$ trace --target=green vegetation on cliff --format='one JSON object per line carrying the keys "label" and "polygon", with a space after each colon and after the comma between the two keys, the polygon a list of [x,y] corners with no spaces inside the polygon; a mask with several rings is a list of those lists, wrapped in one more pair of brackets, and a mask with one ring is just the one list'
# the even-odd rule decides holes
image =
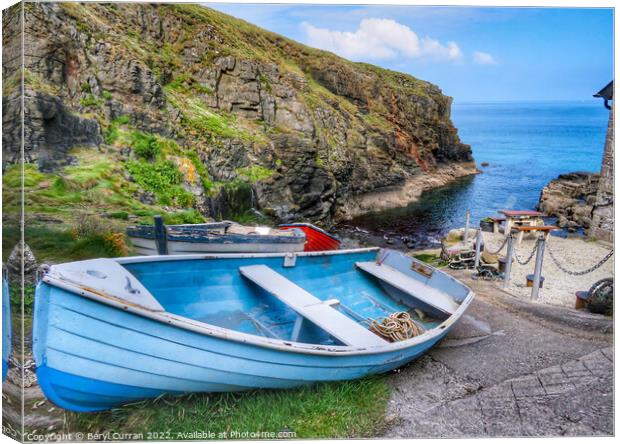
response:
{"label": "green vegetation on cliff", "polygon": [[[266,214],[327,222],[349,215],[339,213],[346,199],[389,186],[397,186],[419,174],[432,173],[440,162],[469,160],[469,149],[461,143],[449,118],[450,100],[435,86],[412,76],[361,63],[351,62],[328,52],[314,49],[198,4],[152,5],[82,3],[26,4],[29,40],[47,39],[48,45],[32,45],[41,63],[25,66],[26,89],[35,92],[30,105],[33,131],[26,142],[29,156],[55,177],[64,175],[62,168],[73,162],[70,151],[77,145],[99,148],[110,165],[130,175],[129,192],[120,193],[128,207],[139,207],[155,193],[155,205],[197,210],[207,217],[217,217],[206,209],[228,207],[221,197],[226,183],[240,180],[253,185],[256,205]],[[61,198],[56,206],[47,192],[47,205],[63,208],[69,198]],[[186,178],[178,181],[171,172],[173,162]],[[9,89],[18,81],[15,75],[5,82]],[[40,145],[40,141],[57,140],[53,146]],[[161,173],[168,177],[159,181],[150,176]],[[38,206],[35,211],[53,212]],[[207,199],[215,199],[214,205],[206,204]],[[74,45],[65,44],[69,35]],[[289,214],[279,214],[286,207]]]}

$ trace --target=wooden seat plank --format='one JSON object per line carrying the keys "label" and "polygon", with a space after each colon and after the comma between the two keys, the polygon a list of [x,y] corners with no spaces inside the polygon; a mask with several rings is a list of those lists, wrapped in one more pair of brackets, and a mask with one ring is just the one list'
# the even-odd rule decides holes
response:
{"label": "wooden seat plank", "polygon": [[239,271],[243,276],[273,295],[301,316],[316,325],[341,342],[347,345],[360,347],[377,346],[385,346],[387,342],[331,306],[325,303],[266,265],[254,265],[250,266],[239,267]]}
{"label": "wooden seat plank", "polygon": [[457,302],[446,293],[425,284],[385,264],[380,265],[375,262],[356,262],[357,267],[366,272],[396,288],[433,307],[447,314],[451,315],[456,312],[459,306]]}
{"label": "wooden seat plank", "polygon": [[546,232],[556,230],[560,228],[556,226],[546,226],[540,225],[542,226],[513,226],[512,229],[518,231],[544,231]]}

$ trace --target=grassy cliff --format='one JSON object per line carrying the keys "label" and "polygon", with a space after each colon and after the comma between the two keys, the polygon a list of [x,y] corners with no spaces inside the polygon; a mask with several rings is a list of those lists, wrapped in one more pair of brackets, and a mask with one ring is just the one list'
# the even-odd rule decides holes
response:
{"label": "grassy cliff", "polygon": [[313,49],[235,18],[198,5],[96,4],[77,3],[25,4],[25,52],[23,72],[20,66],[19,46],[12,45],[11,28],[17,28],[9,13],[3,17],[5,28],[4,129],[3,140],[5,213],[15,214],[19,207],[19,171],[13,164],[20,160],[19,100],[24,75],[25,115],[26,207],[29,220],[45,222],[47,229],[74,226],[85,214],[110,220],[110,226],[147,222],[154,213],[165,213],[169,220],[190,222],[223,217],[249,221],[260,211],[266,221],[308,220],[328,224],[353,215],[346,203],[359,196],[425,178],[450,165],[467,164],[471,159],[469,147],[461,143],[449,117],[451,101],[434,85],[411,76],[360,63],[354,63],[327,52]]}

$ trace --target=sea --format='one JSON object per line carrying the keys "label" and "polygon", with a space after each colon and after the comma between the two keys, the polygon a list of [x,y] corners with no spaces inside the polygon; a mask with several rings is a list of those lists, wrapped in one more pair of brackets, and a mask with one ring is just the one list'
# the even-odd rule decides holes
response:
{"label": "sea", "polygon": [[[600,172],[609,112],[600,100],[593,99],[586,102],[521,102],[455,103],[452,110],[452,118],[462,142],[471,145],[474,158],[482,174],[459,179],[448,185],[424,192],[418,201],[406,207],[368,214],[358,218],[348,224],[372,231],[395,233],[408,236],[437,238],[453,228],[465,226],[465,212],[470,211],[472,225],[476,227],[482,218],[497,215],[499,209],[535,209],[542,189],[548,182],[563,173],[578,171]],[[489,166],[481,167],[486,162]]]}

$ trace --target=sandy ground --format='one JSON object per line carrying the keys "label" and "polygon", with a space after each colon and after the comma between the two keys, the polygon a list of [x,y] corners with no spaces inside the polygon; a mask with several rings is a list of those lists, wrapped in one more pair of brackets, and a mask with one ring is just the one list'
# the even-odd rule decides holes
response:
{"label": "sandy ground", "polygon": [[[545,278],[543,286],[540,290],[538,300],[533,302],[573,307],[575,303],[575,292],[580,290],[587,291],[593,283],[603,278],[613,277],[613,271],[614,255],[602,267],[588,274],[581,276],[573,276],[565,273],[557,267],[546,249],[544,257],[542,273]],[[590,241],[580,238],[571,238],[565,239],[549,235],[547,241],[559,262],[566,268],[573,271],[582,271],[599,262],[612,248],[597,242]],[[527,265],[523,266],[513,260],[512,264],[511,281],[507,291],[518,297],[529,301],[531,297],[531,288],[526,287],[526,275],[534,273],[535,256]],[[496,234],[483,232],[485,249],[495,252],[504,240],[503,234]],[[528,258],[536,242],[533,238],[525,238],[520,245],[515,245],[516,252],[522,261]],[[507,247],[503,247],[501,255],[505,255]]]}

